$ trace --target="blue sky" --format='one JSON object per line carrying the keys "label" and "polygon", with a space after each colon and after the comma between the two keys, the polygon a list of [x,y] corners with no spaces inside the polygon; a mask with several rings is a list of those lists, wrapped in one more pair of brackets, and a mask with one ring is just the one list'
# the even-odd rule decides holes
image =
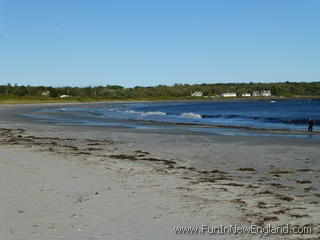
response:
{"label": "blue sky", "polygon": [[136,85],[149,86],[161,84],[188,83],[246,82],[319,81],[320,77],[320,1],[316,0],[143,0],[28,0],[0,0],[0,84],[8,83],[21,85],[88,86],[115,84],[131,87]]}

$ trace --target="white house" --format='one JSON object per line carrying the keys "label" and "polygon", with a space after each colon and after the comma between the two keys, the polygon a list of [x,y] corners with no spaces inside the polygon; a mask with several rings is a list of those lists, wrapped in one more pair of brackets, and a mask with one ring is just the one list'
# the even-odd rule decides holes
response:
{"label": "white house", "polygon": [[238,95],[235,93],[223,93],[222,92],[221,97],[235,97]]}
{"label": "white house", "polygon": [[271,92],[268,90],[262,90],[261,92],[261,96],[262,96],[266,97],[271,96]]}
{"label": "white house", "polygon": [[251,94],[249,93],[243,93],[242,92],[241,97],[251,97]]}
{"label": "white house", "polygon": [[259,91],[253,91],[252,95],[253,97],[260,96],[261,96]]}
{"label": "white house", "polygon": [[50,91],[46,90],[42,92],[41,95],[44,96],[49,96],[50,95]]}
{"label": "white house", "polygon": [[191,96],[200,97],[203,95],[203,92],[199,91],[195,91],[197,92],[193,92],[191,95]]}

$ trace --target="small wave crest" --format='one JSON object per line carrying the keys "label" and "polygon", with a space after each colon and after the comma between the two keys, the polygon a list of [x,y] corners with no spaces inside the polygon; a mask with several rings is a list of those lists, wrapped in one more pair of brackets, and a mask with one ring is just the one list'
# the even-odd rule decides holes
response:
{"label": "small wave crest", "polygon": [[[133,110],[127,110],[122,112],[125,112],[123,113],[135,114],[139,114],[141,113]],[[121,111],[120,110],[120,112],[121,112]]]}
{"label": "small wave crest", "polygon": [[167,113],[159,111],[142,112],[132,110],[127,110],[122,112],[125,112],[123,113],[136,114],[140,114],[141,116],[156,115],[167,115]]}
{"label": "small wave crest", "polygon": [[142,112],[141,114],[142,116],[155,115],[167,115],[167,113],[159,111],[154,111],[156,112]]}
{"label": "small wave crest", "polygon": [[199,114],[194,113],[190,112],[192,113],[182,113],[181,115],[182,117],[197,118],[201,118],[203,117]]}

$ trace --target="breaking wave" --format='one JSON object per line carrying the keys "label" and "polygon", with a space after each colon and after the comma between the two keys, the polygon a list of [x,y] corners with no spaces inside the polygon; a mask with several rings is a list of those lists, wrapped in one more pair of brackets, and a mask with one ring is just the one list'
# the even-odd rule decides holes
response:
{"label": "breaking wave", "polygon": [[141,114],[142,116],[149,115],[167,115],[167,113],[159,111],[154,111],[156,112],[142,112]]}
{"label": "breaking wave", "polygon": [[201,118],[203,117],[199,114],[193,113],[182,113],[181,116],[184,117],[197,118]]}
{"label": "breaking wave", "polygon": [[140,114],[141,116],[156,115],[167,115],[167,113],[159,111],[142,112],[132,110],[127,110],[122,112],[125,112],[123,113],[136,114]]}

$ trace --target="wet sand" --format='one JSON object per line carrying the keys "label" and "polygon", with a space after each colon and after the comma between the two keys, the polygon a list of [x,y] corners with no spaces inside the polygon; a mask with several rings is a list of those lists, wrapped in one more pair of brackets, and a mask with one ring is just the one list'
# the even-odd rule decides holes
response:
{"label": "wet sand", "polygon": [[[310,235],[267,236],[262,238],[271,239],[318,239],[320,231],[320,185],[319,141],[308,139],[298,139],[263,137],[222,136],[184,131],[139,130],[124,128],[54,124],[49,122],[37,123],[16,114],[43,107],[43,105],[7,106],[2,105],[0,109],[0,136],[1,172],[0,176],[1,192],[1,239],[211,239],[209,235],[183,236],[174,234],[173,227],[181,225],[191,226],[200,226],[206,224],[213,226],[234,224],[247,225],[251,224],[280,226],[287,224],[312,227],[314,233]],[[259,235],[236,235],[237,239],[261,239]],[[214,239],[234,239],[235,235],[224,235]]]}

